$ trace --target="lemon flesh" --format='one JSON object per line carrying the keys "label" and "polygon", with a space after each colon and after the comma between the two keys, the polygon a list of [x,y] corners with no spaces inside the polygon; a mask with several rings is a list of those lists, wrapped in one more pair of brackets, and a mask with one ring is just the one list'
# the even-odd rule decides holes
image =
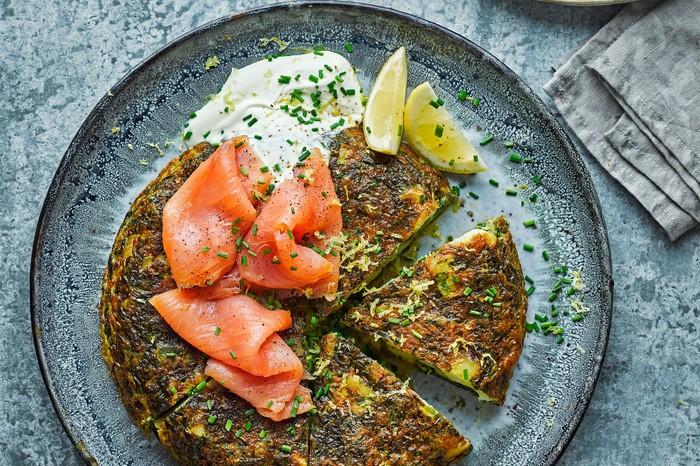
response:
{"label": "lemon flesh", "polygon": [[404,117],[404,136],[411,147],[430,164],[436,168],[448,172],[470,174],[486,171],[488,168],[441,102],[428,82],[424,82],[412,91],[405,106]]}
{"label": "lemon flesh", "polygon": [[369,147],[378,152],[389,154],[396,154],[399,148],[403,131],[404,110],[407,82],[407,64],[405,47],[401,47],[389,57],[378,74],[366,104],[363,120],[363,127],[365,139]]}

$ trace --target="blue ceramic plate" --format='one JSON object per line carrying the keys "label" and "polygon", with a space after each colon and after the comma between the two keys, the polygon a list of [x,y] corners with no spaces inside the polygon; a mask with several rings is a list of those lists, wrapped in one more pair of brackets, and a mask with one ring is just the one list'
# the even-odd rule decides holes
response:
{"label": "blue ceramic plate", "polygon": [[[344,3],[297,3],[263,8],[216,20],[170,43],[118,82],[89,115],[66,152],[49,189],[36,233],[31,276],[32,319],[37,352],[48,390],[64,427],[85,460],[105,465],[160,465],[173,463],[157,441],[145,438],[128,417],[100,354],[98,306],[102,276],[116,231],[134,197],[177,150],[179,132],[188,113],[201,107],[207,96],[218,91],[232,67],[241,67],[277,50],[273,43],[261,48],[259,38],[275,36],[290,42],[290,52],[319,44],[344,54],[358,69],[367,90],[386,58],[402,44],[408,51],[410,88],[428,79],[473,140],[494,133],[495,139],[480,150],[491,171],[475,176],[450,176],[452,184],[463,183],[461,210],[447,212],[439,221],[443,238],[460,234],[485,217],[504,213],[509,217],[516,242],[535,245],[532,253],[519,248],[525,273],[534,279],[536,290],[531,296],[528,322],[538,313],[551,315],[550,293],[560,278],[552,268],[566,264],[570,270],[580,271],[584,288],[568,298],[563,291],[554,302],[561,315],[556,317],[564,331],[564,341],[557,345],[557,335],[529,334],[504,406],[480,405],[469,393],[432,376],[416,373],[411,381],[415,389],[447,416],[476,447],[463,464],[554,464],[571,439],[590,400],[604,356],[612,310],[612,282],[608,242],[598,200],[585,167],[564,132],[532,90],[498,60],[468,40],[440,26],[406,14],[373,6]],[[571,300],[589,309],[582,321],[571,322]],[[462,88],[479,100],[479,106],[456,98]],[[217,56],[222,64],[206,72],[203,63],[211,56]],[[512,163],[508,155],[515,150],[531,163]],[[422,243],[423,251],[439,245],[438,239],[428,236]],[[523,221],[536,218],[536,228],[524,228]],[[514,141],[515,149],[504,148],[504,141]],[[352,43],[352,53],[346,52],[345,43]],[[549,261],[543,259],[542,250],[548,251]],[[498,188],[487,180],[499,180]],[[517,196],[506,195],[511,188]]]}

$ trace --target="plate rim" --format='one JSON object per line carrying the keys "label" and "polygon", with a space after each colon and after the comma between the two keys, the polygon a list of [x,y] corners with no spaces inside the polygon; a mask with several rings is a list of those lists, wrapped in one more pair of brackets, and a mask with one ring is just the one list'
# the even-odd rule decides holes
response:
{"label": "plate rim", "polygon": [[609,340],[613,309],[613,292],[612,261],[606,224],[597,192],[579,151],[561,125],[543,101],[525,81],[506,65],[489,52],[471,40],[445,26],[409,13],[388,7],[354,1],[328,0],[293,0],[250,8],[214,19],[190,30],[163,45],[128,71],[108,91],[96,104],[82,123],[64,153],[49,186],[37,221],[30,260],[30,319],[35,350],[41,374],[53,407],[69,439],[86,464],[98,464],[86,446],[68,426],[65,412],[55,391],[43,350],[41,326],[39,320],[42,311],[38,304],[36,283],[40,278],[41,253],[47,218],[55,206],[55,196],[64,181],[69,163],[75,155],[79,143],[117,93],[125,87],[148,66],[175,47],[197,36],[223,24],[245,18],[293,8],[343,8],[361,10],[394,17],[401,21],[415,24],[432,31],[449,37],[487,60],[491,66],[529,99],[565,149],[566,155],[578,173],[583,175],[590,186],[594,228],[598,238],[604,240],[597,245],[601,255],[603,292],[607,295],[606,306],[602,306],[603,316],[591,357],[594,361],[592,371],[585,380],[583,394],[583,403],[577,405],[572,412],[570,428],[564,430],[556,443],[545,455],[543,465],[554,465],[565,451],[578,429],[590,403],[603,366]]}

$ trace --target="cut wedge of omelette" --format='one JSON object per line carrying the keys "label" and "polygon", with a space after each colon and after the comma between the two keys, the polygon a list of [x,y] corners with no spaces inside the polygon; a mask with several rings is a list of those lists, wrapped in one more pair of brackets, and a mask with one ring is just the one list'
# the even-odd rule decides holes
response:
{"label": "cut wedge of omelette", "polygon": [[515,246],[505,217],[488,220],[415,263],[412,268],[405,268],[401,275],[365,297],[362,304],[349,310],[342,322],[363,336],[368,343],[378,343],[396,355],[476,392],[481,399],[503,405],[511,375],[522,350],[525,331],[527,300],[522,271]]}
{"label": "cut wedge of omelette", "polygon": [[340,465],[440,465],[447,464],[467,454],[472,448],[470,442],[462,437],[452,424],[429,405],[415,392],[378,363],[366,356],[350,342],[333,334],[328,334],[321,339],[321,351],[316,370],[318,393],[316,401],[317,413],[311,417],[309,456],[309,464],[321,466]]}

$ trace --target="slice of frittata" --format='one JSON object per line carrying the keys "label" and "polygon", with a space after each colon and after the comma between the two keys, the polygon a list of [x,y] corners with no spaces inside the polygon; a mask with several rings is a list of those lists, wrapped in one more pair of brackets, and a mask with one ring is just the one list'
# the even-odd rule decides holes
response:
{"label": "slice of frittata", "polygon": [[349,296],[359,291],[376,277],[386,265],[402,251],[421,228],[432,221],[454,197],[448,182],[442,174],[427,164],[406,144],[402,144],[397,155],[387,155],[376,152],[367,147],[361,126],[344,130],[330,142],[331,155],[329,166],[338,197],[341,203],[343,226],[343,237],[341,241],[341,273],[336,301],[329,302],[324,299],[316,300],[315,306],[321,316],[326,316],[343,305]]}
{"label": "slice of frittata", "polygon": [[364,336],[368,342],[377,342],[399,356],[456,383],[474,390],[481,399],[503,405],[511,375],[522,350],[525,331],[527,301],[522,270],[506,219],[502,216],[482,222],[473,230],[439,248],[375,292],[367,295],[362,304],[349,310],[342,322]]}
{"label": "slice of frittata", "polygon": [[469,453],[471,449],[471,443],[462,437],[448,420],[444,418],[403,382],[382,366],[365,355],[350,342],[333,334],[322,337],[316,375],[318,391],[316,402],[317,413],[311,416],[309,464],[316,466],[343,465],[440,465],[447,464]]}

